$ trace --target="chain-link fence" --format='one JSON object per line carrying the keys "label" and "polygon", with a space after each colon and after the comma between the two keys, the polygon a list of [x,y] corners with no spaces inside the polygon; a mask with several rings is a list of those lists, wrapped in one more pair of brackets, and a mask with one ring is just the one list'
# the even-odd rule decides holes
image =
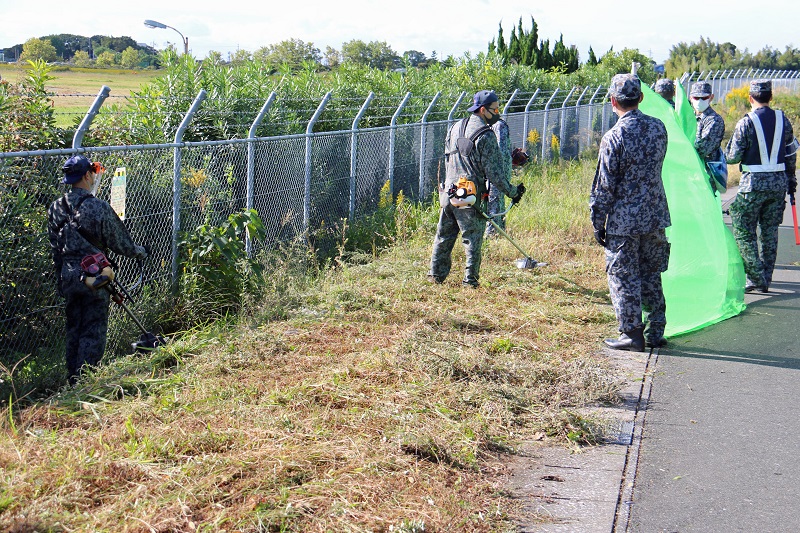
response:
{"label": "chain-link fence", "polygon": [[[75,135],[72,149],[0,153],[0,363],[10,368],[22,359],[63,353],[63,305],[57,294],[47,232],[47,207],[63,192],[61,167],[66,158],[77,152],[104,163],[110,174],[124,175],[124,220],[136,243],[146,243],[153,251],[142,276],[149,301],[164,299],[178,275],[178,240],[202,224],[218,225],[233,213],[250,207],[258,211],[266,229],[265,240],[246,244],[250,254],[340,223],[343,218],[353,221],[376,210],[381,189],[388,183],[391,192],[418,201],[430,196],[443,176],[443,146],[449,125],[464,115],[471,100],[462,95],[412,100],[410,94],[392,109],[381,104],[370,120],[388,119],[388,125],[361,128],[362,117],[369,116],[370,97],[348,116],[338,107],[329,119],[325,113],[331,95],[314,105],[309,104],[304,134],[255,136],[269,126],[261,122],[268,114],[273,94],[250,125],[250,137],[216,141],[184,142],[182,137],[203,105],[205,94],[201,92],[180,122],[173,143],[145,145],[82,147],[80,142],[103,101],[99,94]],[[603,86],[506,95],[503,111],[514,147],[521,147],[536,159],[573,158],[595,145],[615,120]],[[688,85],[692,79],[710,79],[720,99],[731,89],[758,77],[771,77],[797,91],[797,77],[776,78],[775,73],[752,72],[733,76],[684,76],[681,81]],[[113,353],[126,352],[135,330],[117,306],[112,306],[108,350]],[[133,263],[121,257],[119,274],[123,286],[133,284],[140,275]],[[316,132],[314,126],[328,119],[344,129]],[[109,179],[97,195],[111,202]]]}

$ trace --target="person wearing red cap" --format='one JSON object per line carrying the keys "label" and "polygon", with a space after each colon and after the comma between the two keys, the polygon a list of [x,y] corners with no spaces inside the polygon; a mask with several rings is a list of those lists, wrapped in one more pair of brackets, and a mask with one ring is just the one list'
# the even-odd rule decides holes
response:
{"label": "person wearing red cap", "polygon": [[109,291],[92,289],[84,283],[81,261],[88,256],[100,253],[107,255],[107,249],[124,256],[143,259],[149,254],[146,248],[135,244],[127,228],[110,205],[94,195],[100,182],[103,169],[99,163],[92,163],[85,156],[77,155],[68,159],[62,168],[64,175],[62,183],[71,186],[71,190],[53,202],[48,211],[48,234],[53,257],[58,291],[65,299],[66,329],[66,362],[69,383],[75,383],[86,365],[98,365],[105,350],[110,299]]}

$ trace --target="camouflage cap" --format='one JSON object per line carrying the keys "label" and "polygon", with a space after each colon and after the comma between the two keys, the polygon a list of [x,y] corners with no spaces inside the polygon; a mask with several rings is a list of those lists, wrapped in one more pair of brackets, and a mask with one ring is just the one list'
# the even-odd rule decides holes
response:
{"label": "camouflage cap", "polygon": [[712,95],[712,88],[710,82],[699,81],[692,84],[691,89],[689,95],[691,97],[704,97]]}
{"label": "camouflage cap", "polygon": [[772,93],[772,84],[770,79],[758,79],[750,82],[750,87],[749,91],[751,94]]}
{"label": "camouflage cap", "polygon": [[654,87],[654,91],[660,94],[674,94],[675,90],[675,86],[674,81],[668,78],[664,78],[657,80]]}
{"label": "camouflage cap", "polygon": [[641,87],[641,83],[638,77],[632,74],[617,74],[612,78],[608,93],[618,100],[628,101],[633,100],[638,100],[642,94]]}

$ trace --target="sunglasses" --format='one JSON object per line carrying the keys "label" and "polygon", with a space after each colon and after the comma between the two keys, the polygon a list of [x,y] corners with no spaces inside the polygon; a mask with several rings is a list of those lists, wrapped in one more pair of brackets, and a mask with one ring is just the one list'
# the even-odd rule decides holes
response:
{"label": "sunglasses", "polygon": [[106,171],[106,169],[100,162],[94,161],[96,162],[92,162],[90,169],[93,173],[98,174]]}

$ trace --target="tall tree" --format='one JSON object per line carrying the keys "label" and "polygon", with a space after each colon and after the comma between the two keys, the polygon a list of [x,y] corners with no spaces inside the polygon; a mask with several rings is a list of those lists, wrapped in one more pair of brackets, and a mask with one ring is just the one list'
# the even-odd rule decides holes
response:
{"label": "tall tree", "polygon": [[32,61],[41,60],[47,62],[54,62],[58,57],[56,49],[49,40],[34,38],[30,38],[23,46],[23,50],[19,60],[28,61]]}
{"label": "tall tree", "polygon": [[395,67],[399,62],[399,58],[393,49],[384,41],[373,41],[366,43],[360,40],[355,39],[342,44],[341,54],[343,62],[351,62],[364,65],[383,70],[389,70]]}
{"label": "tall tree", "polygon": [[293,70],[299,70],[303,68],[304,62],[309,61],[320,64],[322,60],[322,56],[319,49],[315,47],[312,42],[305,42],[299,39],[292,38],[259,49],[254,52],[254,57],[274,65],[287,65]]}
{"label": "tall tree", "polygon": [[587,65],[596,66],[598,63],[598,61],[593,50],[591,46],[590,47],[588,53]]}

